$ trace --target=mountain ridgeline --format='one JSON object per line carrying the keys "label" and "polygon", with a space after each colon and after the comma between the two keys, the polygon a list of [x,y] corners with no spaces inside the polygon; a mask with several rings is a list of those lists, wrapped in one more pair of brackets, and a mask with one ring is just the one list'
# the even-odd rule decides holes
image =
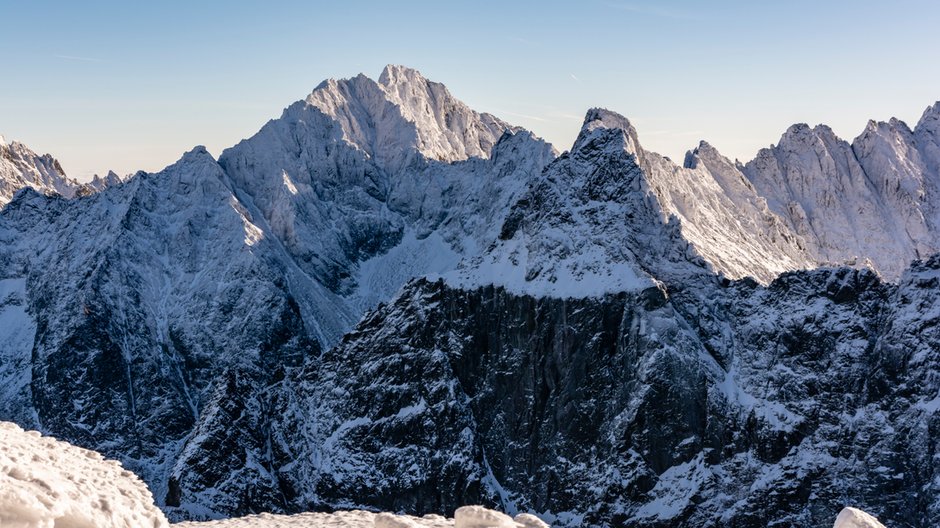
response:
{"label": "mountain ridgeline", "polygon": [[101,178],[83,186],[67,178],[55,159],[0,140],[0,416],[118,459],[145,480],[172,519],[206,519],[250,513],[365,508],[416,514],[449,513],[463,504],[482,503],[512,513],[533,511],[556,526],[743,527],[825,525],[847,504],[869,510],[892,527],[925,527],[940,525],[940,474],[935,470],[940,428],[940,135],[940,104],[930,107],[913,130],[899,120],[871,124],[850,145],[824,126],[795,125],[748,164],[732,162],[703,141],[680,165],[643,148],[629,120],[605,109],[590,109],[575,144],[563,154],[527,131],[470,108],[412,69],[389,65],[378,79],[329,80],[217,159],[199,146],[159,173]]}

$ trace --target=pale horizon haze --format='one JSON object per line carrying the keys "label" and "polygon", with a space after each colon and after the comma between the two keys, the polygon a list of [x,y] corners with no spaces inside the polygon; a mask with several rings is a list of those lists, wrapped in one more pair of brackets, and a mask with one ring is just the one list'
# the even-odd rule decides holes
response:
{"label": "pale horizon haze", "polygon": [[940,5],[930,1],[724,2],[587,0],[578,3],[529,1],[456,3],[428,2],[199,2],[16,2],[3,0],[0,41],[4,51],[0,103],[0,134],[58,158],[69,176],[85,181],[97,174],[160,170],[196,145],[205,145],[214,156],[249,136],[327,78],[349,78],[361,72],[375,79],[387,63],[415,68],[478,111],[489,112],[545,138],[562,151],[570,147],[588,107],[605,107],[627,116],[637,128],[643,146],[681,162],[683,154],[705,139],[730,159],[750,160],[759,148],[773,144],[792,123],[827,124],[849,142],[873,119],[899,118],[913,127],[926,107],[940,99]]}

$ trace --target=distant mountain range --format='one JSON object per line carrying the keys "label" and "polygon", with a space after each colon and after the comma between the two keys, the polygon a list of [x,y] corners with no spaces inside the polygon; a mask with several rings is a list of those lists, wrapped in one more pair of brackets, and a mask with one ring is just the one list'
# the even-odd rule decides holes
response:
{"label": "distant mountain range", "polygon": [[101,177],[84,186],[67,178],[54,158],[0,140],[0,417],[121,459],[149,484],[162,508],[174,519],[361,507],[416,514],[449,513],[462,504],[484,503],[508,512],[535,511],[557,526],[813,526],[828,522],[846,505],[862,506],[890,526],[933,526],[940,523],[940,474],[934,471],[940,395],[940,196],[940,103],[928,108],[914,130],[900,121],[874,122],[850,145],[824,126],[795,125],[748,164],[732,162],[704,141],[679,164],[643,148],[629,120],[606,109],[590,109],[575,144],[565,153],[522,129],[471,109],[413,69],[389,65],[378,79],[327,80],[256,133],[215,158],[199,146],[159,173]]}

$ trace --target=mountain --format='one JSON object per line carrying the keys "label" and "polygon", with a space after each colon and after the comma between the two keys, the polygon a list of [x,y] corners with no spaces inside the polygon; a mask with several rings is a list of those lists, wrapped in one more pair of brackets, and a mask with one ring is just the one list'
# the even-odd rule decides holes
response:
{"label": "mountain", "polygon": [[81,185],[74,193],[79,196],[87,195],[102,191],[106,188],[120,184],[125,179],[110,170],[104,178],[96,174],[93,176],[92,180]]}
{"label": "mountain", "polygon": [[[389,298],[410,277],[452,269],[463,255],[477,251],[530,179],[555,157],[551,146],[486,114],[477,114],[452,97],[442,85],[425,80],[417,71],[389,65],[376,82],[362,75],[345,81],[326,80],[305,99],[288,107],[280,119],[267,123],[258,134],[223,152],[219,160],[240,198],[289,255],[300,279],[320,282],[343,301],[334,307],[301,305],[307,319],[318,319],[317,336],[323,344],[334,344],[359,318],[365,309]],[[333,320],[324,321],[325,313],[335,313]]]}
{"label": "mountain", "polygon": [[704,141],[679,164],[643,148],[630,121],[607,109],[589,109],[575,144],[563,154],[527,131],[471,109],[414,70],[389,65],[379,77],[327,81],[217,159],[198,146],[165,170],[71,188],[52,160],[12,150],[3,181],[47,181],[46,187],[18,190],[0,212],[0,417],[118,458],[146,482],[172,519],[204,519],[253,513],[364,508],[445,515],[468,502],[536,512],[560,526],[753,526],[828,523],[848,500],[896,526],[928,526],[940,522],[933,464],[937,377],[935,219],[940,123],[935,105],[912,131],[899,121],[873,125],[850,146],[823,127],[795,126],[751,163],[733,163]]}
{"label": "mountain", "polygon": [[[452,269],[466,252],[478,251],[530,178],[555,157],[551,146],[529,134],[467,109],[438,84],[425,81],[415,71],[389,67],[378,84],[364,77],[325,84],[266,126],[256,136],[225,152],[218,162],[200,146],[185,154],[180,161],[156,174],[141,173],[91,194],[79,191],[73,199],[25,188],[0,213],[0,387],[0,416],[56,435],[122,460],[150,484],[160,502],[175,502],[174,472],[215,441],[206,431],[223,424],[239,434],[232,470],[249,465],[248,447],[265,445],[267,392],[293,367],[338,341],[369,307],[387,299],[410,277]],[[392,100],[439,111],[438,119],[408,120]],[[273,496],[244,499],[256,509],[272,504]],[[211,500],[186,514],[209,516]],[[350,95],[342,105],[321,103],[338,94]],[[266,473],[257,467],[242,472],[257,481]],[[237,396],[229,414],[214,406]],[[416,84],[414,92],[399,86],[403,77]],[[401,139],[391,147],[380,142],[393,137]],[[433,140],[444,129],[448,140]]]}
{"label": "mountain", "polygon": [[514,208],[501,233],[499,248],[484,253],[480,262],[475,261],[459,281],[501,285],[532,292],[538,283],[545,294],[561,295],[621,291],[650,286],[650,280],[681,273],[671,267],[688,267],[690,260],[703,272],[707,268],[733,278],[752,276],[768,281],[783,271],[813,266],[800,246],[799,239],[789,233],[733,165],[705,143],[689,155],[684,168],[641,147],[635,130],[626,118],[601,108],[588,111],[581,132],[570,151],[551,164]]}
{"label": "mountain", "polygon": [[[278,497],[273,506],[288,511],[365,507],[402,511],[449,511],[462,504],[480,502],[509,511],[535,511],[558,526],[715,526],[819,525],[829,522],[846,502],[862,505],[897,526],[929,526],[938,522],[940,495],[933,491],[937,378],[937,292],[940,258],[914,264],[897,284],[883,282],[873,271],[834,268],[784,273],[766,286],[749,279],[730,281],[711,273],[672,217],[666,218],[646,185],[621,120],[598,122],[589,112],[584,140],[547,168],[531,192],[519,200],[501,230],[501,239],[477,263],[436,280],[414,280],[391,302],[370,313],[340,343],[291,372],[271,394],[270,442],[253,454],[272,471],[263,482],[243,478],[239,489],[268,489]],[[218,503],[216,479],[233,475],[231,461],[217,458],[240,445],[223,419],[215,430],[233,439],[191,457],[208,465],[210,472],[187,462],[177,476],[182,495],[197,504]],[[488,277],[506,279],[506,283],[485,284]],[[219,407],[231,408],[237,395]]]}
{"label": "mountain", "polygon": [[863,133],[850,144],[836,137],[830,128],[823,125],[811,128],[805,125],[795,125],[786,131],[777,145],[760,151],[755,159],[745,165],[744,172],[760,194],[766,198],[772,210],[783,218],[792,230],[803,238],[813,261],[838,264],[861,265],[867,261],[885,277],[896,281],[911,260],[928,257],[940,249],[938,206],[940,202],[940,103],[928,108],[914,130],[895,118],[885,122],[870,121]]}
{"label": "mountain", "polygon": [[56,193],[70,198],[80,185],[67,177],[58,161],[48,154],[40,156],[21,143],[15,141],[8,143],[0,135],[0,206],[9,202],[17,190],[28,187],[43,193]]}

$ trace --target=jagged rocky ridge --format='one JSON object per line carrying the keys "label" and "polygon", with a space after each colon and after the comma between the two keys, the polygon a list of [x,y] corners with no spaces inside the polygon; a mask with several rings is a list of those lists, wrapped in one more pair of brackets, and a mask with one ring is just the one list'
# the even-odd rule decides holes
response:
{"label": "jagged rocky ridge", "polygon": [[855,265],[870,265],[890,280],[897,280],[911,259],[928,257],[938,251],[938,205],[940,201],[940,103],[928,108],[913,131],[902,121],[893,118],[888,123],[870,121],[864,132],[850,144],[836,137],[824,124],[811,129],[805,125],[795,125],[786,132],[777,145],[760,151],[755,159],[744,166],[743,171],[773,211],[780,215],[794,232],[803,238],[810,257],[813,261]]}
{"label": "jagged rocky ridge", "polygon": [[[871,199],[848,185],[820,197],[791,194],[833,174],[800,172],[800,156],[775,156],[775,163],[735,165],[703,142],[680,166],[642,148],[629,121],[606,110],[591,110],[575,146],[556,160],[551,146],[486,114],[474,112],[413,70],[389,66],[379,79],[328,81],[216,161],[199,147],[159,174],[141,174],[72,200],[25,190],[0,212],[0,415],[116,457],[141,474],[173,518],[199,518],[259,511],[362,506],[423,513],[478,501],[542,511],[559,524],[713,525],[718,520],[754,527],[770,521],[809,523],[831,518],[849,498],[903,527],[936,518],[930,468],[935,387],[930,283],[935,261],[918,264],[895,285],[865,271],[831,270],[778,274],[831,261],[870,262],[888,278],[900,278],[909,258],[928,253],[934,223],[904,223],[906,204],[930,218],[938,151],[929,108],[909,148],[875,125],[871,138],[850,151],[864,168],[854,174],[869,184],[884,167],[908,167],[903,185],[871,185],[892,225],[912,226],[902,246],[880,246],[861,224],[825,238],[823,221]],[[419,279],[347,334],[365,311],[390,298],[408,280],[430,274],[443,279]],[[807,220],[801,225],[790,212],[799,199]],[[775,166],[783,189],[764,184]]]}
{"label": "jagged rocky ridge", "polygon": [[14,141],[8,142],[0,135],[0,206],[4,205],[10,201],[18,190],[28,187],[44,193],[52,193],[70,197],[81,185],[67,177],[59,162],[49,154],[39,155],[20,142]]}

